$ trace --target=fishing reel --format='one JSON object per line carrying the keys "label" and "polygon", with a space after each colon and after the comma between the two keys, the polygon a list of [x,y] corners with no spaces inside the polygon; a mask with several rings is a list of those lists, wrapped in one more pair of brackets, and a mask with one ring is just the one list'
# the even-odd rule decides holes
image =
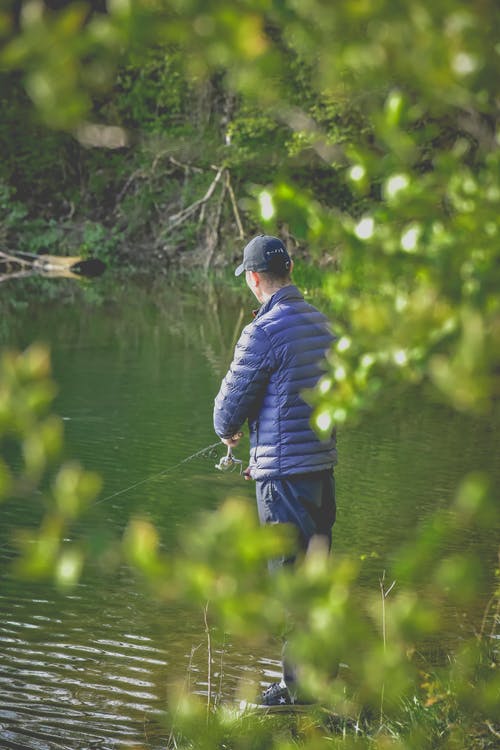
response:
{"label": "fishing reel", "polygon": [[225,471],[234,470],[239,466],[240,475],[243,470],[243,461],[239,459],[235,458],[232,452],[232,448],[228,445],[228,450],[226,455],[221,457],[221,458],[217,464],[215,464],[215,468],[221,471]]}

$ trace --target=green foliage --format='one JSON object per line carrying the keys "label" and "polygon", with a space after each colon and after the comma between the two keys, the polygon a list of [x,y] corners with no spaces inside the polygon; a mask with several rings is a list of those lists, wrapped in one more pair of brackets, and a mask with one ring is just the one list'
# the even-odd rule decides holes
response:
{"label": "green foliage", "polygon": [[82,241],[80,249],[84,256],[90,255],[101,259],[108,263],[112,263],[117,252],[121,239],[121,233],[119,229],[115,227],[109,228],[98,222],[89,222],[84,222],[82,233]]}
{"label": "green foliage", "polygon": [[88,111],[90,100],[87,89],[89,85],[98,89],[109,82],[114,69],[113,56],[119,54],[119,49],[126,36],[126,30],[119,20],[119,12],[114,15],[118,25],[113,26],[103,14],[90,17],[85,4],[70,4],[57,13],[52,13],[41,4],[21,7],[20,17],[22,34],[12,36],[16,6],[12,3],[10,11],[3,11],[3,22],[0,32],[8,41],[2,52],[2,67],[25,67],[25,89],[42,113],[45,120],[52,125],[63,128],[74,124]]}
{"label": "green foliage", "polygon": [[28,206],[15,198],[12,190],[0,179],[0,236],[2,241],[3,249],[7,250],[11,248],[35,254],[42,252],[53,254],[59,254],[65,245],[65,234],[64,229],[54,218],[30,217]]}
{"label": "green foliage", "polygon": [[26,219],[27,210],[21,203],[17,202],[12,199],[12,192],[8,186],[2,181],[0,181],[0,234],[2,245],[4,246],[9,237],[10,232],[21,224]]}
{"label": "green foliage", "polygon": [[289,131],[285,126],[280,124],[269,114],[260,112],[257,108],[244,105],[238,108],[227,129],[227,135],[230,141],[230,146],[227,150],[227,157],[229,166],[236,169],[247,180],[271,180],[274,172],[282,166],[286,152],[286,139]]}
{"label": "green foliage", "polygon": [[200,93],[185,75],[181,53],[173,48],[167,51],[160,48],[147,50],[132,55],[130,60],[118,70],[114,87],[115,95],[113,104],[123,124],[134,129],[139,128],[143,133],[176,134],[195,137],[195,113],[200,111],[198,107],[193,108],[193,99]]}
{"label": "green foliage", "polygon": [[[341,277],[331,280],[331,293],[346,324],[340,327],[341,337],[332,361],[331,377],[323,382],[318,417],[327,429],[329,418],[340,422],[358,409],[388,381],[427,382],[445,399],[459,410],[488,413],[498,392],[499,308],[494,289],[498,284],[498,243],[496,239],[496,196],[500,194],[498,152],[490,155],[473,171],[462,163],[462,155],[455,151],[440,159],[438,169],[420,176],[408,169],[387,176],[382,184],[386,199],[358,220],[344,219],[341,229],[343,245]],[[437,201],[443,209],[436,215],[429,204]],[[368,169],[360,162],[358,174],[368,174]]]}
{"label": "green foliage", "polygon": [[54,219],[47,219],[40,217],[30,218],[28,207],[22,202],[16,199],[10,187],[0,180],[0,233],[3,249],[11,248],[36,254],[40,251],[57,254],[64,245],[64,231],[60,224]]}

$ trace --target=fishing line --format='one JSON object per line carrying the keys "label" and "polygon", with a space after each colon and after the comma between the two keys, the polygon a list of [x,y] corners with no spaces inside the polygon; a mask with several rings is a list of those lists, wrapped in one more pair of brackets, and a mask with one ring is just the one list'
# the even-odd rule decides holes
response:
{"label": "fishing line", "polygon": [[[174,471],[182,465],[198,457],[205,456],[209,457],[212,452],[218,447],[221,446],[221,442],[219,441],[202,449],[183,459],[176,464],[153,475],[147,477],[125,488],[111,494],[93,503],[94,506],[121,495],[149,481],[165,476]],[[10,543],[0,547],[0,552],[2,552],[10,547]]]}
{"label": "fishing line", "polygon": [[206,455],[209,456],[211,452],[221,445],[220,441],[202,449],[182,460],[173,466],[163,470],[153,475],[147,477],[125,488],[111,494],[93,503],[93,505],[97,505],[127,492],[145,483],[164,476],[172,472],[185,463],[198,457]]}

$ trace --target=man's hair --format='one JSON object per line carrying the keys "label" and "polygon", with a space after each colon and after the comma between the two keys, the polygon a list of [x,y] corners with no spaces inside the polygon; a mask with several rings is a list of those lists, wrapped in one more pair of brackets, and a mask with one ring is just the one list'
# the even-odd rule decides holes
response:
{"label": "man's hair", "polygon": [[266,285],[273,286],[285,286],[291,282],[291,275],[289,270],[278,273],[271,271],[259,271],[259,275],[261,276],[264,281]]}

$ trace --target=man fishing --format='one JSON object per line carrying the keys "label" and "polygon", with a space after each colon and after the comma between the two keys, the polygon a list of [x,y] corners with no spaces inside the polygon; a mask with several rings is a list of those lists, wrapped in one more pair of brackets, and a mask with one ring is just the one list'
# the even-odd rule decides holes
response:
{"label": "man fishing", "polygon": [[[296,526],[301,548],[305,553],[313,537],[323,537],[329,548],[336,511],[333,467],[336,462],[335,435],[322,442],[310,425],[312,408],[302,397],[302,392],[315,386],[324,371],[325,356],[334,339],[326,317],[306,301],[291,280],[293,263],[282,241],[277,237],[257,235],[244,248],[243,261],[234,272],[237,277],[245,272],[246,283],[261,305],[252,322],[244,328],[235,348],[233,360],[215,399],[214,430],[230,449],[238,445],[243,424],[248,421],[250,437],[250,460],[246,478],[255,480],[258,512],[261,524],[287,523]],[[283,658],[283,679],[272,685],[261,695],[260,704],[265,707],[302,703],[297,687],[295,668]],[[269,561],[270,569],[293,563],[294,557]]]}

